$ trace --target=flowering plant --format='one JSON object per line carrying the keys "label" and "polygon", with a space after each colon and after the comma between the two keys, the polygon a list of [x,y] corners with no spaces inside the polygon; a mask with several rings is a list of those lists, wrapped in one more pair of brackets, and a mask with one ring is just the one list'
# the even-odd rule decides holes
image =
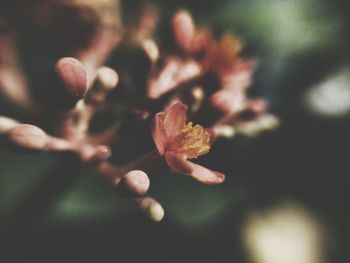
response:
{"label": "flowering plant", "polygon": [[[83,40],[59,38],[65,44],[59,47],[57,43],[51,43],[57,52],[52,72],[44,76],[42,93],[38,97],[21,69],[17,51],[12,47],[13,37],[7,30],[1,31],[0,44],[0,89],[2,96],[26,111],[32,117],[18,121],[10,114],[0,118],[0,132],[7,141],[18,148],[39,152],[69,152],[75,154],[81,163],[93,169],[98,175],[107,179],[118,189],[120,194],[128,198],[142,209],[155,221],[160,221],[164,214],[163,208],[155,199],[146,196],[150,183],[148,175],[156,174],[168,167],[176,173],[188,175],[205,184],[218,184],[224,181],[225,175],[189,161],[209,152],[212,145],[218,138],[232,138],[236,132],[254,135],[261,131],[274,128],[278,123],[276,118],[267,112],[267,103],[262,99],[248,98],[247,91],[257,62],[240,57],[242,43],[233,35],[225,35],[218,39],[213,36],[208,28],[197,28],[189,11],[179,11],[173,16],[170,29],[172,33],[173,42],[165,47],[157,44],[154,33],[158,18],[156,8],[147,5],[134,25],[122,26],[118,15],[119,1],[51,1],[36,1],[31,10],[45,16],[30,22],[37,27],[40,20],[49,24],[40,24],[44,32],[64,26],[65,22],[50,13],[41,12],[50,4],[60,10],[73,10],[77,17],[71,18],[78,21],[86,30]],[[128,48],[137,50],[136,64],[145,65],[141,73],[133,79],[135,71],[119,64],[117,59],[128,54]],[[113,117],[111,122],[101,131],[93,132],[91,128],[94,120],[101,112]],[[111,159],[112,153],[131,153],[127,164],[118,164]],[[138,80],[142,83],[143,90],[133,90]],[[7,27],[14,21],[8,20],[2,26]]]}

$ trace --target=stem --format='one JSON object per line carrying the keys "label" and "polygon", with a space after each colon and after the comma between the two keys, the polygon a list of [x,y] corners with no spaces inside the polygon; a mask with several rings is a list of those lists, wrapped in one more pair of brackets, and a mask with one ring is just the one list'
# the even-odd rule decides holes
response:
{"label": "stem", "polygon": [[155,151],[150,151],[134,161],[127,165],[118,167],[113,165],[106,161],[99,164],[95,167],[96,171],[100,174],[107,179],[111,181],[116,185],[118,185],[123,175],[133,170],[138,170],[147,171],[151,169],[154,165],[160,158],[159,154]]}
{"label": "stem", "polygon": [[153,167],[155,163],[161,159],[161,158],[157,151],[155,150],[149,151],[151,152],[146,153],[134,161],[133,160],[130,164],[126,165],[126,168],[130,170],[148,170],[152,167]]}

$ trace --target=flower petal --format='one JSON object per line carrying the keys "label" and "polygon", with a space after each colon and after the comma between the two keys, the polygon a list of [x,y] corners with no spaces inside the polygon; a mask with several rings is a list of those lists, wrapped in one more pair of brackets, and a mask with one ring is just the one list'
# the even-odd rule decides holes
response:
{"label": "flower petal", "polygon": [[164,125],[168,139],[171,140],[176,136],[185,125],[187,117],[186,115],[188,107],[184,104],[180,102],[177,102],[169,107],[165,112],[164,123]]}
{"label": "flower petal", "polygon": [[191,174],[189,175],[191,176],[195,179],[205,184],[216,184],[223,183],[225,179],[225,175],[217,171],[211,170],[204,167],[200,165],[187,161],[188,162],[191,164],[193,170]]}
{"label": "flower petal", "polygon": [[151,131],[152,131],[152,137],[159,153],[160,155],[164,155],[165,150],[168,142],[166,131],[164,125],[165,112],[160,112],[155,115],[153,119]]}
{"label": "flower petal", "polygon": [[205,52],[209,47],[212,42],[212,36],[210,31],[204,28],[197,31],[195,35],[191,44],[191,50],[190,50],[192,53]]}
{"label": "flower petal", "polygon": [[186,11],[179,11],[174,17],[172,23],[175,39],[177,43],[183,50],[188,51],[189,51],[193,39],[195,34],[195,26],[192,18],[190,14]]}
{"label": "flower petal", "polygon": [[165,154],[165,159],[167,163],[172,170],[177,173],[182,174],[188,175],[192,173],[192,168],[189,161],[187,161],[185,157],[180,155],[176,153],[171,151],[167,151]]}
{"label": "flower petal", "polygon": [[195,179],[205,184],[217,184],[222,183],[225,179],[225,175],[219,172],[210,170],[200,165],[193,163],[189,161],[184,157],[173,152],[165,152],[165,158],[167,163],[172,170],[178,173],[187,175],[191,176]]}
{"label": "flower petal", "polygon": [[241,90],[240,89],[230,88],[225,88],[217,91],[211,96],[209,100],[212,107],[213,107],[221,113],[228,114],[232,114],[238,112],[243,107],[244,103],[244,97]]}

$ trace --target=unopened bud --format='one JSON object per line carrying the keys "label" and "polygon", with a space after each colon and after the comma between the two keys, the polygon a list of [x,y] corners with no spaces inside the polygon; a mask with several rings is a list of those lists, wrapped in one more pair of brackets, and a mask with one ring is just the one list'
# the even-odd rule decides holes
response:
{"label": "unopened bud", "polygon": [[36,126],[27,124],[19,124],[10,130],[8,136],[9,136],[9,140],[15,144],[16,145],[26,149],[33,150],[44,150],[48,143],[49,138],[48,137],[46,133],[41,129]]}
{"label": "unopened bud", "polygon": [[275,116],[271,114],[263,114],[252,120],[248,121],[242,121],[237,124],[236,127],[237,132],[249,136],[255,136],[265,131],[272,130],[276,128],[280,125],[279,119]]}
{"label": "unopened bud", "polygon": [[272,130],[276,128],[280,125],[280,121],[279,120],[275,115],[269,114],[264,114],[258,118],[259,125],[265,130]]}
{"label": "unopened bud", "polygon": [[236,132],[234,127],[230,125],[221,125],[213,128],[215,134],[218,136],[225,138],[230,138],[234,137]]}
{"label": "unopened bud", "polygon": [[122,178],[119,186],[119,190],[122,195],[127,196],[137,197],[142,196],[148,191],[150,185],[150,181],[146,173],[142,171],[138,170],[134,170],[125,174]]}
{"label": "unopened bud", "polygon": [[244,121],[240,122],[236,127],[237,132],[244,135],[252,137],[254,137],[256,136],[263,130],[258,121],[258,120],[254,119],[256,120]]}
{"label": "unopened bud", "polygon": [[11,129],[17,125],[19,123],[15,120],[7,117],[1,116],[0,117],[0,134],[6,133]]}
{"label": "unopened bud", "polygon": [[57,81],[54,92],[57,97],[55,98],[58,102],[60,107],[69,108],[67,109],[73,108],[78,101],[83,97],[86,92],[88,88],[88,79],[86,70],[82,63],[77,60],[77,59],[69,57],[65,57],[60,59],[56,64],[55,68],[55,72],[57,76]]}
{"label": "unopened bud", "polygon": [[114,89],[118,82],[118,76],[116,72],[116,71],[111,68],[107,67],[102,67],[98,69],[96,79],[97,84],[100,89],[109,90],[107,91]]}
{"label": "unopened bud", "polygon": [[118,76],[116,72],[112,69],[108,67],[102,67],[98,69],[96,77],[94,82],[86,97],[85,98],[85,102],[88,104],[100,105],[101,104],[105,101],[106,97],[111,90],[115,88],[118,82]]}
{"label": "unopened bud", "polygon": [[164,215],[164,210],[160,203],[159,203],[155,200],[153,198],[147,197],[148,198],[143,198],[139,200],[138,201],[140,207],[146,215],[150,217],[153,221],[158,222],[159,222],[163,219]]}

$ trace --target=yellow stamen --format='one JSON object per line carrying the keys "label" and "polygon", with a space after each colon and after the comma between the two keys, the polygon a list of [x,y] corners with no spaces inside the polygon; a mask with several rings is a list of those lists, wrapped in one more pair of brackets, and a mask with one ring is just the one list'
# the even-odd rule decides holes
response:
{"label": "yellow stamen", "polygon": [[240,40],[231,35],[225,35],[220,41],[218,44],[218,51],[222,53],[221,55],[222,55],[231,59],[238,55],[238,53],[240,53],[242,49],[242,44]]}
{"label": "yellow stamen", "polygon": [[211,51],[211,67],[215,70],[224,70],[230,67],[235,59],[236,59],[242,49],[242,44],[239,39],[231,35],[225,35],[222,39],[217,42],[216,46],[213,47]]}
{"label": "yellow stamen", "polygon": [[193,127],[193,122],[188,122],[181,130],[179,134],[175,138],[171,144],[171,150],[172,150],[178,153],[186,155],[189,159],[195,158],[209,152],[210,146],[210,136],[201,125],[196,125]]}

